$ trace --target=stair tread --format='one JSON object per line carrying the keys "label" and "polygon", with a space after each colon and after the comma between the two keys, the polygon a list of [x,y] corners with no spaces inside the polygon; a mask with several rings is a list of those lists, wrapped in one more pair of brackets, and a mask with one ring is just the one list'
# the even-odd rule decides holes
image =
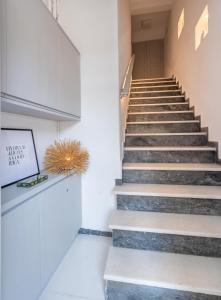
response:
{"label": "stair tread", "polygon": [[123,166],[123,170],[169,170],[182,171],[180,170],[189,171],[215,171],[213,172],[221,171],[221,165],[213,163],[124,163]]}
{"label": "stair tread", "polygon": [[177,136],[182,135],[207,135],[207,133],[205,132],[191,132],[187,133],[126,133],[126,136],[169,136],[173,135]]}
{"label": "stair tread", "polygon": [[113,230],[113,229],[133,231],[140,232],[150,232],[167,234],[184,235],[202,237],[221,238],[221,217],[219,216],[198,215],[186,214],[169,213],[136,211],[118,210],[113,211],[109,220],[109,228]]}
{"label": "stair tread", "polygon": [[157,114],[157,115],[161,114],[159,115],[172,114],[180,114],[191,113],[195,113],[191,110],[185,110],[183,111],[163,111],[147,112],[129,112],[128,115],[152,115]]}
{"label": "stair tread", "polygon": [[165,79],[161,79],[163,80],[153,81],[144,81],[146,80],[140,81],[132,81],[132,84],[130,85],[134,86],[142,84],[149,84],[149,83],[153,84],[157,83],[161,84],[172,83],[177,84],[176,80],[174,79],[167,80]]}
{"label": "stair tread", "polygon": [[190,103],[186,101],[187,102],[182,102],[176,103],[178,102],[172,103],[174,102],[170,103],[158,103],[142,104],[129,104],[129,106],[138,106],[136,107],[141,106],[163,106],[161,105],[165,106],[168,105],[166,106],[171,105],[186,105]]}
{"label": "stair tread", "polygon": [[212,295],[221,296],[221,259],[217,258],[201,257],[197,256],[149,251],[110,247],[104,275],[104,279],[114,281],[156,287],[201,293]]}
{"label": "stair tread", "polygon": [[216,151],[216,147],[206,146],[147,146],[149,147],[141,146],[135,146],[137,147],[131,146],[127,146],[129,147],[124,147],[124,150],[127,151]]}
{"label": "stair tread", "polygon": [[153,184],[124,184],[114,188],[113,192],[118,195],[126,195],[149,196],[154,196],[173,197],[188,198],[217,199],[221,199],[221,186],[207,186],[185,185],[175,185]]}
{"label": "stair tread", "polygon": [[200,121],[198,120],[179,120],[177,121],[136,121],[128,122],[126,123],[130,125],[132,124],[136,125],[136,124],[140,125],[138,124],[165,124],[172,123],[170,124],[186,123],[200,123]]}
{"label": "stair tread", "polygon": [[173,78],[169,77],[159,77],[161,78],[155,77],[157,78],[146,78],[136,79],[132,79],[132,82],[147,81],[152,82],[150,81],[159,80],[175,80]]}
{"label": "stair tread", "polygon": [[163,93],[172,92],[170,93],[178,92],[182,92],[182,91],[181,89],[178,89],[174,90],[160,90],[146,91],[131,91],[131,94],[139,94],[154,93]]}
{"label": "stair tread", "polygon": [[157,88],[155,89],[164,87],[168,88],[166,87],[175,87],[179,88],[178,84],[172,84],[170,85],[163,85],[149,86],[135,87],[133,86],[130,88],[134,89],[138,89],[136,88],[140,89],[151,88]]}
{"label": "stair tread", "polygon": [[[152,96],[146,97],[148,96],[142,97],[130,97],[130,100],[142,100],[157,99],[168,99],[166,98],[170,99],[173,98],[171,99],[176,98],[185,98],[185,96],[183,95],[167,95],[163,96]],[[137,92],[132,92],[135,93]]]}

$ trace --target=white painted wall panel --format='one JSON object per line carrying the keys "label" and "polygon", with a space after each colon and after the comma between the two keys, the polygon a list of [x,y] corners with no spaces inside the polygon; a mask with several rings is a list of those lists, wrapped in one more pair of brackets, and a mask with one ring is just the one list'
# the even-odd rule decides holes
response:
{"label": "white painted wall panel", "polygon": [[90,165],[86,174],[82,176],[82,185],[83,227],[88,228],[102,230],[108,230],[107,224],[110,211],[114,208],[115,202],[114,196],[112,190],[115,184],[115,179],[121,177],[120,144],[119,101],[119,92],[120,88],[119,79],[119,59],[118,36],[118,4],[116,0],[62,0],[59,15],[59,22],[81,53],[81,71],[82,115],[82,119],[81,123],[74,125],[66,123],[61,126],[64,131],[63,137],[69,137],[79,139],[88,150],[90,154]]}
{"label": "white painted wall panel", "polygon": [[[176,75],[187,95],[190,99],[190,103],[195,106],[196,114],[202,116],[202,126],[209,127],[209,135],[210,141],[219,141],[219,156],[221,159],[221,122],[220,113],[221,109],[220,94],[220,76],[221,62],[220,58],[221,48],[220,30],[221,10],[221,1],[217,0],[199,0],[193,1],[177,0],[173,8],[170,21],[167,37],[165,44],[165,52],[166,76]],[[208,4],[209,18],[209,30],[207,35],[197,50],[195,50],[195,32],[196,26],[206,6]],[[184,8],[184,28],[178,40],[178,21]]]}

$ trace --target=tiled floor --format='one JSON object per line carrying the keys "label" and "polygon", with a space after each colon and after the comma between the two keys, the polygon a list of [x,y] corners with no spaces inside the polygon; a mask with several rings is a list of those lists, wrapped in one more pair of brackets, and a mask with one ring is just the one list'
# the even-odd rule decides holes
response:
{"label": "tiled floor", "polygon": [[104,300],[104,285],[103,276],[108,249],[111,244],[111,239],[109,238],[95,236],[79,235],[72,246],[46,288],[39,300]]}

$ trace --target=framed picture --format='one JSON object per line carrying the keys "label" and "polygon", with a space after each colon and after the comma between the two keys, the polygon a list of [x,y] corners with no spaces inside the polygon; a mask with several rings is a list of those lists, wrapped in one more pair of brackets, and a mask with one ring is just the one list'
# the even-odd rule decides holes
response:
{"label": "framed picture", "polygon": [[39,175],[40,172],[37,157],[35,145],[34,140],[33,133],[31,129],[20,129],[2,128],[1,131],[0,157],[0,169],[1,187],[3,188],[19,181],[35,175]]}

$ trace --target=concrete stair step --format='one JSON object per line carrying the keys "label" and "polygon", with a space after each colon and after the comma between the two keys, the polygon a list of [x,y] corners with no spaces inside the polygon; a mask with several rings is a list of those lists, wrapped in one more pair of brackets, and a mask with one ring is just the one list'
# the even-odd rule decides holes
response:
{"label": "concrete stair step", "polygon": [[211,186],[172,185],[154,184],[122,184],[124,185],[114,187],[114,192],[116,196],[117,204],[117,209],[135,211],[146,211],[170,213],[192,214],[199,215],[214,215],[221,216],[221,187]]}
{"label": "concrete stair step", "polygon": [[221,257],[221,216],[215,216],[183,214],[139,211],[134,211],[116,210],[112,212],[109,221],[109,227],[113,232],[113,245],[117,247],[129,248],[146,250],[170,252],[195,255],[217,257]]}
{"label": "concrete stair step", "polygon": [[143,82],[156,82],[167,81],[171,81],[175,79],[171,77],[161,77],[159,78],[144,78],[136,79],[132,79],[132,83]]}
{"label": "concrete stair step", "polygon": [[170,112],[152,113],[154,112],[148,113],[129,113],[128,116],[128,122],[132,122],[159,121],[177,121],[190,120],[194,120],[194,113],[193,111],[189,111],[177,112],[179,113],[168,111]]}
{"label": "concrete stair step", "polygon": [[152,146],[148,147],[124,147],[124,162],[151,163],[161,163],[159,162],[166,163],[216,163],[216,147],[208,146]]}
{"label": "concrete stair step", "polygon": [[196,132],[188,133],[184,132],[186,133],[127,133],[126,135],[125,142],[125,146],[166,146],[164,145],[171,146],[199,146],[206,145],[208,142],[207,132]]}
{"label": "concrete stair step", "polygon": [[180,103],[185,102],[185,96],[181,95],[176,96],[178,95],[173,96],[173,95],[171,96],[165,96],[147,97],[134,97],[130,98],[130,100],[129,104],[147,104],[170,103]]}
{"label": "concrete stair step", "polygon": [[131,91],[130,96],[131,98],[136,97],[154,97],[169,96],[173,96],[177,95],[177,96],[182,94],[182,90],[181,89],[177,89],[175,90],[166,90],[160,91],[162,90],[146,91]]}
{"label": "concrete stair step", "polygon": [[126,183],[154,184],[197,185],[207,185],[221,186],[221,165],[217,164],[193,163],[123,163],[123,182]]}
{"label": "concrete stair step", "polygon": [[185,101],[187,102],[173,103],[175,102],[167,103],[162,103],[144,104],[129,104],[129,112],[151,112],[170,111],[184,111],[189,110],[189,102]]}
{"label": "concrete stair step", "polygon": [[169,85],[159,85],[153,86],[155,85],[149,86],[132,86],[131,88],[131,92],[142,91],[153,91],[157,90],[161,91],[166,90],[175,90],[179,89],[179,86],[176,84],[169,84],[171,85],[167,84]]}
{"label": "concrete stair step", "polygon": [[139,82],[133,82],[131,83],[131,87],[141,87],[141,88],[143,87],[158,86],[175,85],[177,84],[176,80],[168,80],[170,81],[166,80],[167,81],[163,80],[162,81],[158,81],[146,82],[145,81]]}
{"label": "concrete stair step", "polygon": [[199,120],[185,120],[183,121],[155,121],[131,122],[127,122],[127,127],[126,132],[129,133],[169,133],[180,132],[178,133],[187,132],[199,132],[200,130],[200,124]]}
{"label": "concrete stair step", "polygon": [[106,283],[106,296],[108,300],[136,299],[137,300],[149,299],[162,300],[173,300],[177,299],[184,300],[216,300],[221,299],[221,259],[169,253],[165,253],[152,251],[147,251],[110,247],[104,275]]}

